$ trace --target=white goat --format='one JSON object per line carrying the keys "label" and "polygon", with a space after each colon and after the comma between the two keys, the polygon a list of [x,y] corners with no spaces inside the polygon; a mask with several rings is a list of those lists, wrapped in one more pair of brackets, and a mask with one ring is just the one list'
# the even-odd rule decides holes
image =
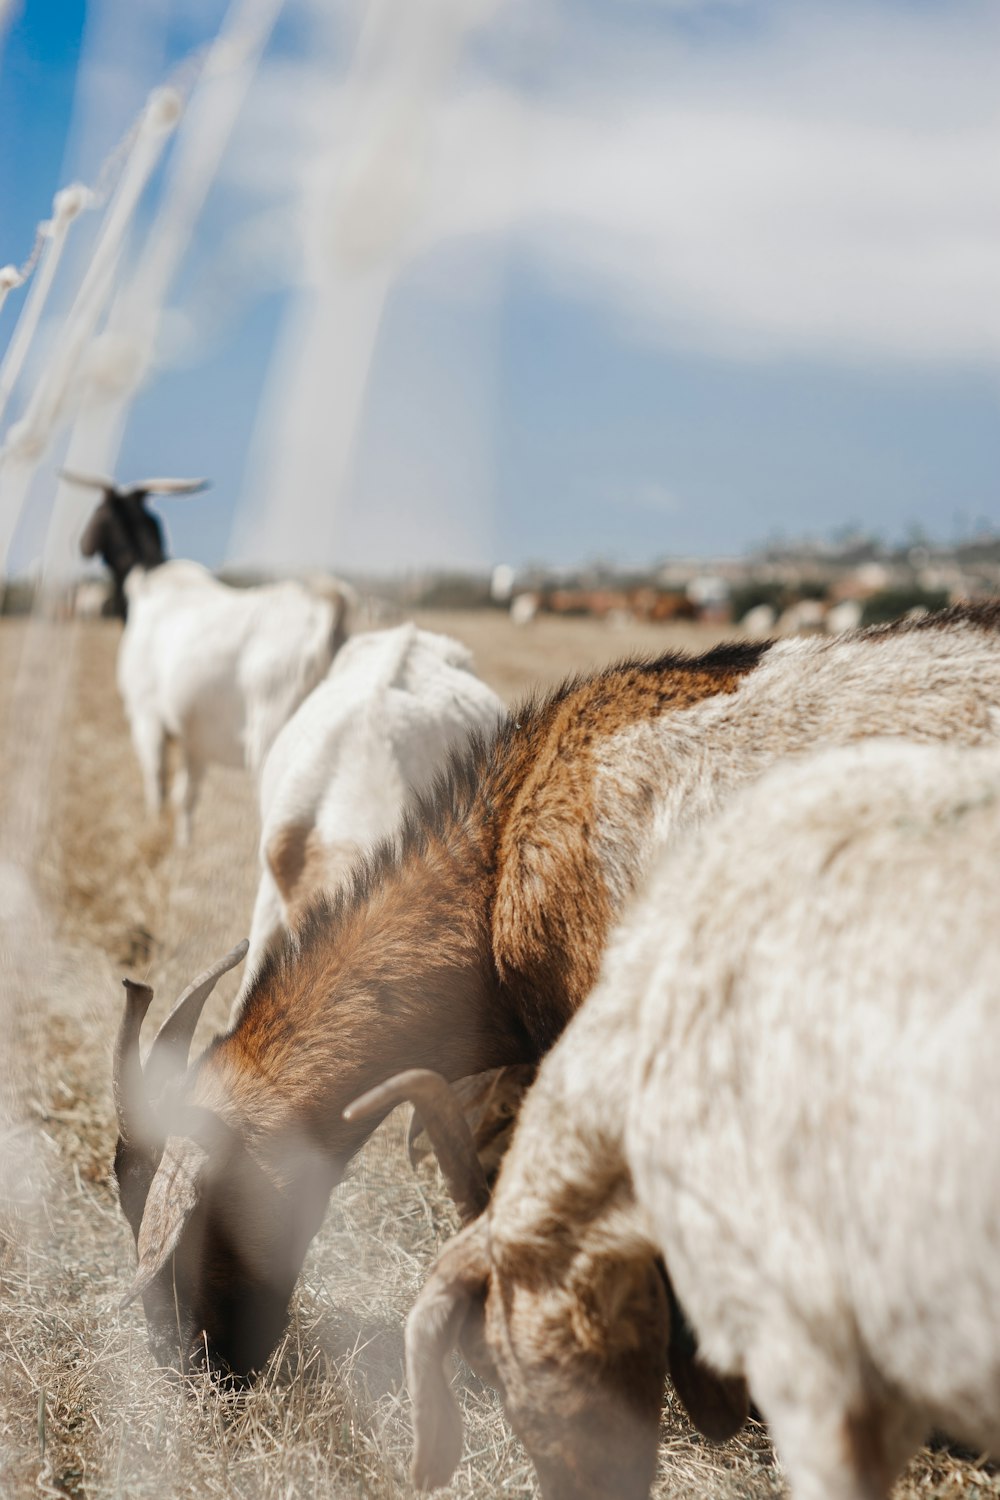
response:
{"label": "white goat", "polygon": [[345,634],[346,596],[318,597],[294,581],[241,590],[225,585],[194,561],[171,561],[149,570],[134,567],[124,582],[129,611],[118,654],[118,683],[143,777],[147,806],[152,814],[161,809],[165,795],[167,738],[177,740],[181,758],[172,793],[178,819],[177,838],[182,845],[189,840],[191,816],[206,765],[213,762],[259,769],[280,728],[325,673]]}
{"label": "white goat", "polygon": [[279,732],[260,773],[261,877],[252,921],[244,990],[250,985],[257,963],[276,934],[294,927],[296,916],[318,890],[333,892],[345,880],[356,860],[398,829],[405,807],[414,797],[430,791],[452,750],[464,745],[472,731],[492,732],[503,712],[502,700],[474,674],[471,651],[454,639],[409,625],[355,636],[339,652],[328,673]]}
{"label": "white goat", "polygon": [[[441,1363],[459,1337],[473,1365],[502,1388],[510,1417],[535,1460],[548,1497],[644,1496],[652,1478],[668,1326],[671,1372],[698,1423],[719,1437],[746,1411],[744,1378],[768,1421],[797,1500],[884,1500],[897,1473],[933,1426],[1000,1453],[1000,957],[1000,914],[995,877],[1000,838],[1000,755],[995,751],[881,741],[835,750],[772,771],[661,862],[608,948],[601,981],[547,1059],[526,1102],[490,1208],[445,1249],[408,1322],[407,1349],[416,1428],[415,1480],[426,1486],[446,1481],[461,1449],[461,1423]],[[661,1254],[670,1280],[653,1274]]]}

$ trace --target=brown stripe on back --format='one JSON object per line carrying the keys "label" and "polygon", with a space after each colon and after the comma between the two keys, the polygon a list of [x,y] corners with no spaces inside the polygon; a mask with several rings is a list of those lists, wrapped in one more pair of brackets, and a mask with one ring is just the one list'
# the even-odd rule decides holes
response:
{"label": "brown stripe on back", "polygon": [[290,823],[279,826],[267,844],[265,855],[268,867],[285,905],[285,916],[288,927],[294,929],[310,907],[317,893],[334,891],[350,877],[351,869],[362,853],[361,846],[353,840],[328,844],[313,823]]}
{"label": "brown stripe on back", "polygon": [[[225,1080],[234,1102],[253,1092],[253,1110],[263,1109],[257,1094],[265,1082],[284,1095],[284,1108],[307,1104],[312,1129],[334,1155],[354,1150],[371,1126],[343,1126],[339,1110],[366,1088],[406,1066],[433,1066],[452,1078],[540,1056],[589,989],[614,913],[590,841],[594,768],[589,750],[626,726],[734,689],[769,648],[737,645],[694,659],[673,655],[649,662],[628,662],[583,680],[571,680],[547,698],[513,713],[490,739],[476,739],[470,751],[452,760],[448,776],[410,812],[401,833],[355,865],[348,887],[322,894],[295,915],[295,937],[272,945],[252,982],[235,1030],[209,1050],[208,1067]],[[285,882],[300,885],[311,855],[305,841],[294,839],[278,852]],[[549,861],[537,880],[531,861],[545,850]],[[530,940],[515,947],[522,927]]]}
{"label": "brown stripe on back", "polygon": [[520,991],[523,1023],[547,1046],[594,983],[609,930],[616,915],[591,842],[599,809],[595,807],[593,749],[625,728],[736,690],[744,676],[758,664],[770,644],[728,645],[699,658],[667,657],[647,663],[626,663],[573,686],[550,706],[545,735],[524,752],[535,751],[501,833],[498,851],[498,879],[492,919],[493,954],[502,980]]}

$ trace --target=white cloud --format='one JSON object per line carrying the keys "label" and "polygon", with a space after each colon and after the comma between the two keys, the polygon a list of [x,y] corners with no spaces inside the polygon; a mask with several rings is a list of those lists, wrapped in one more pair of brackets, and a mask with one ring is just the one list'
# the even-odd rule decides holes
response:
{"label": "white cloud", "polygon": [[[344,54],[273,58],[258,78],[226,168],[245,244],[229,275],[270,255],[272,275],[299,285],[246,472],[252,497],[236,535],[240,552],[286,563],[327,555],[363,568],[488,555],[494,410],[489,401],[503,247],[518,246],[545,276],[555,296],[578,299],[631,338],[743,360],[890,361],[957,366],[995,362],[1000,352],[1000,123],[994,73],[1000,11],[976,0],[921,15],[882,5],[703,3],[693,20],[682,0],[587,7],[556,0],[507,0],[463,55],[454,45],[463,13],[446,0],[380,0],[382,74],[363,55],[344,82]],[[633,508],[676,511],[670,492],[654,486],[621,496]],[[442,308],[458,299],[470,340],[442,338]],[[392,17],[416,29],[404,48]],[[440,29],[422,38],[420,16]]]}
{"label": "white cloud", "polygon": [[[849,5],[835,16],[809,7],[775,13],[756,34],[696,45],[668,28],[654,45],[605,20],[605,64],[592,74],[586,33],[573,36],[576,60],[570,67],[550,42],[530,89],[490,79],[487,62],[429,102],[430,162],[417,186],[407,182],[407,212],[416,224],[410,247],[425,252],[456,237],[515,237],[546,270],[555,289],[582,297],[622,320],[635,336],[744,357],[874,358],[979,363],[1000,355],[1000,122],[994,69],[1000,14],[982,5],[963,5],[932,15]],[[261,80],[232,173],[244,186],[277,199],[299,244],[316,212],[310,162],[337,160],[329,126],[339,100],[317,71],[284,61]],[[493,30],[502,38],[506,12],[501,7]],[[395,155],[406,154],[405,131],[395,142]]]}
{"label": "white cloud", "polygon": [[737,354],[912,357],[978,361],[1000,355],[1000,204],[993,165],[1000,156],[1000,135],[994,127],[930,133],[730,111],[635,108],[604,127],[584,120],[539,121],[535,199],[525,234],[554,277],[585,276],[592,292],[631,316],[648,336]]}

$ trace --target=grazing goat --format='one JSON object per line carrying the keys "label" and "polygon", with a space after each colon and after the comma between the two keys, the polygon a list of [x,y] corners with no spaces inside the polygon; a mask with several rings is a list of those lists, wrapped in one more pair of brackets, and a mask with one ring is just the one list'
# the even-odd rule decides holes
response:
{"label": "grazing goat", "polygon": [[292,929],[318,891],[333,893],[346,882],[356,861],[398,830],[407,801],[430,791],[450,752],[465,744],[473,730],[490,731],[504,714],[500,698],[473,673],[471,652],[454,639],[406,624],[391,630],[355,635],[338,653],[325,679],[314,689],[279,733],[264,762],[260,783],[262,872],[251,926],[247,985],[262,955],[277,934]]}
{"label": "grazing goat", "polygon": [[[662,843],[784,755],[882,732],[979,744],[1000,731],[1000,605],[948,611],[924,621],[841,637],[722,647],[699,658],[673,656],[606,669],[517,712],[451,762],[450,776],[408,815],[402,832],[357,869],[348,888],[310,908],[294,937],[269,952],[246,995],[238,1021],[186,1070],[180,1045],[153,1048],[157,1059],[173,1053],[173,1071],[159,1065],[128,1096],[143,1103],[120,1113],[119,1167],[130,1182],[128,1212],[140,1254],[134,1292],[144,1292],[154,1343],[244,1372],[259,1368],[276,1342],[306,1246],[348,1161],[374,1127],[372,1120],[341,1120],[348,1101],[404,1066],[432,1066],[454,1080],[500,1066],[532,1064],[550,1047],[594,983],[609,931]],[[138,1001],[128,1002],[117,1069],[138,1078]],[[192,1032],[167,1019],[167,1035]]]}
{"label": "grazing goat", "polygon": [[[718,1433],[745,1410],[744,1379],[767,1419],[796,1500],[884,1500],[902,1466],[933,1427],[1000,1454],[1000,979],[1000,914],[995,877],[1000,838],[1000,752],[878,741],[802,758],[745,789],[699,834],[668,851],[608,947],[601,981],[544,1064],[524,1106],[491,1203],[442,1253],[407,1322],[407,1365],[416,1428],[414,1479],[421,1488],[446,1483],[461,1453],[461,1421],[442,1363],[458,1341],[476,1370],[502,1390],[510,1419],[535,1461],[546,1497],[642,1500],[655,1468],[659,1403],[670,1327],[670,1367]],[[374,1091],[379,1109],[402,1093],[423,1095],[429,1134],[443,1121],[446,1174],[468,1218],[487,1198],[474,1152],[461,1142],[462,1119],[425,1077]]]}
{"label": "grazing goat", "polygon": [[206,488],[205,480],[148,479],[126,487],[116,485],[113,480],[63,471],[62,478],[71,483],[101,490],[104,497],[91,516],[80,540],[80,552],[86,559],[99,554],[112,575],[112,592],[103,612],[125,620],[127,616],[126,578],[133,568],[153,569],[167,560],[160,520],[145,507],[148,495],[192,494]]}
{"label": "grazing goat", "polygon": [[177,813],[177,842],[188,843],[193,809],[206,765],[212,762],[258,769],[282,726],[326,672],[346,633],[346,598],[342,595],[319,598],[295,581],[238,590],[222,583],[194,561],[171,561],[151,570],[133,568],[124,584],[130,610],[118,654],[118,683],[143,777],[147,806],[154,815],[162,808],[165,794],[167,740],[176,739],[181,757],[171,796]]}

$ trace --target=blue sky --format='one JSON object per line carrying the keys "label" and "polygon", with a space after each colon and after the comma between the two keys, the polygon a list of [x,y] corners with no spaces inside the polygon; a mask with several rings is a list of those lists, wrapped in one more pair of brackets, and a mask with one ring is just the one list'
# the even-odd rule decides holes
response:
{"label": "blue sky", "polygon": [[[308,563],[374,570],[432,563],[647,561],[679,552],[735,552],[772,535],[825,535],[854,521],[892,538],[915,526],[945,538],[1000,521],[1000,172],[1000,122],[996,86],[1000,16],[990,3],[771,3],[749,0],[482,0],[480,27],[457,39],[448,0],[411,0],[410,35],[350,72],[358,21],[353,3],[289,0],[175,285],[156,367],[132,406],[117,471],[210,474],[209,496],[163,506],[176,553],[216,563],[231,555],[280,566]],[[214,30],[223,8],[212,0],[26,0],[10,15],[0,60],[0,261],[22,261],[56,188],[76,176],[90,182],[150,88]],[[360,275],[330,251],[331,235],[350,233],[368,257]],[[355,371],[363,397],[359,419],[338,430]],[[0,322],[5,342],[20,304],[13,295]],[[297,337],[311,322],[344,336]],[[379,0],[388,27],[396,0]]]}
{"label": "blue sky", "polygon": [[84,0],[51,0],[47,4],[28,5],[15,15],[0,57],[0,230],[3,242],[2,259],[20,261],[31,243],[36,223],[47,215],[55,188],[59,186],[66,132],[69,124],[84,17]]}

